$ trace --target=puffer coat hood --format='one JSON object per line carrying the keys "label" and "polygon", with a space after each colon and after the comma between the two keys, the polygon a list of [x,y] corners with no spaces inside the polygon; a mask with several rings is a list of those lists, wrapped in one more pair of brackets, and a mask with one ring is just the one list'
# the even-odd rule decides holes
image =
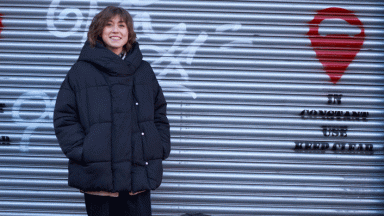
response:
{"label": "puffer coat hood", "polygon": [[132,45],[132,47],[128,52],[124,60],[119,56],[107,49],[100,43],[96,43],[96,45],[93,49],[89,44],[89,42],[86,42],[80,54],[78,61],[82,61],[91,63],[91,64],[99,66],[103,68],[102,72],[103,71],[111,76],[126,76],[133,75],[142,62],[142,54],[139,48],[139,44],[136,42]]}
{"label": "puffer coat hood", "polygon": [[142,54],[136,41],[124,60],[99,43],[93,48],[86,42],[77,61],[71,68],[62,84],[57,97],[54,115],[54,122],[55,132],[60,146],[65,155],[69,158],[69,173],[68,180],[70,186],[86,191],[102,191],[115,192],[153,190],[160,186],[163,172],[162,161],[168,157],[170,152],[170,143],[169,124],[166,114],[166,103],[161,88],[158,83],[151,67],[147,62],[142,60]]}

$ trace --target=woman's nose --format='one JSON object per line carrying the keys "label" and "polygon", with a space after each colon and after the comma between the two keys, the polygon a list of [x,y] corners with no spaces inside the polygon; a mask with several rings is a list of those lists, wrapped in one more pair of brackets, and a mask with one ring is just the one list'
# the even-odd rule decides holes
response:
{"label": "woman's nose", "polygon": [[113,33],[114,32],[117,32],[117,28],[118,29],[116,25],[115,24],[112,28]]}

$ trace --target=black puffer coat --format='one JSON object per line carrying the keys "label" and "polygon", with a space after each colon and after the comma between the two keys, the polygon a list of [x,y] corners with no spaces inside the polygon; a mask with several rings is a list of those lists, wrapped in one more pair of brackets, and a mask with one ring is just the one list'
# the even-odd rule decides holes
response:
{"label": "black puffer coat", "polygon": [[166,103],[161,88],[149,63],[143,61],[139,45],[135,43],[124,60],[97,42],[96,48],[90,48],[88,41],[82,49],[79,59],[71,68],[63,82],[57,97],[54,115],[54,126],[56,135],[63,152],[69,159],[69,186],[75,187],[85,191],[103,191],[114,192],[152,190],[160,187],[163,172],[162,161],[168,157],[170,152],[170,137],[169,124],[166,114]]}

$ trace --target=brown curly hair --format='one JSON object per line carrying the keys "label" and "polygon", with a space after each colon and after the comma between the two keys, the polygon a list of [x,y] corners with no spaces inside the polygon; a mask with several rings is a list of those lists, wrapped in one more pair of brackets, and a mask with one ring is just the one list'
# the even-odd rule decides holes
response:
{"label": "brown curly hair", "polygon": [[109,6],[105,8],[94,17],[91,24],[90,25],[88,33],[88,40],[90,43],[91,47],[95,47],[97,41],[98,42],[102,43],[105,47],[105,44],[102,39],[101,35],[105,26],[107,25],[108,21],[117,15],[126,23],[128,30],[129,34],[127,43],[124,47],[127,52],[131,49],[132,45],[136,40],[136,33],[134,32],[133,25],[133,20],[129,12],[124,9],[120,7],[113,6]]}

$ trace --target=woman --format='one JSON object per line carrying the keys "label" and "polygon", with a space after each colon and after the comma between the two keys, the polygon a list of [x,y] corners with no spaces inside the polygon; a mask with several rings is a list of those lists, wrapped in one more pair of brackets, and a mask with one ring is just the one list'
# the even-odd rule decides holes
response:
{"label": "woman", "polygon": [[149,63],[142,60],[142,56],[133,27],[132,17],[127,11],[119,7],[109,6],[95,16],[90,26],[88,34],[88,40],[85,44],[76,63],[71,68],[62,84],[57,97],[54,115],[54,122],[55,132],[60,146],[65,155],[69,158],[69,174],[68,178],[69,186],[77,188],[84,192],[86,208],[88,215],[151,215],[150,191],[159,187],[162,180],[162,161],[168,157],[170,152],[170,137],[169,124],[166,114],[166,103],[161,88]]}

